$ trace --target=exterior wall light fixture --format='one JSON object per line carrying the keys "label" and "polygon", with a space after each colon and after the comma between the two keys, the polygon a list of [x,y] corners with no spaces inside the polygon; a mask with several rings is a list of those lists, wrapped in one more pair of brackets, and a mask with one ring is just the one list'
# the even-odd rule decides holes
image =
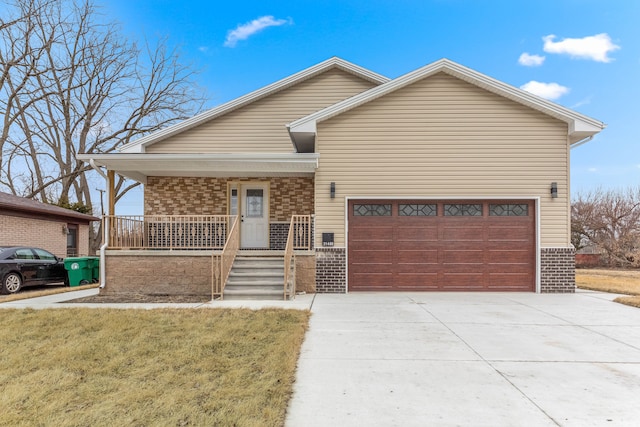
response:
{"label": "exterior wall light fixture", "polygon": [[335,182],[331,182],[330,185],[330,198],[333,199],[335,198],[336,189]]}
{"label": "exterior wall light fixture", "polygon": [[552,198],[557,198],[558,196],[558,191],[557,182],[552,182],[551,184],[550,193]]}

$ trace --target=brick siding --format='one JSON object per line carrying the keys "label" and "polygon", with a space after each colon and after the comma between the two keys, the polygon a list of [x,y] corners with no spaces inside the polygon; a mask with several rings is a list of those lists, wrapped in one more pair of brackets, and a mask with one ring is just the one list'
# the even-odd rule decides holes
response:
{"label": "brick siding", "polygon": [[345,248],[316,248],[316,292],[321,293],[346,293],[346,255]]}
{"label": "brick siding", "polygon": [[[17,245],[38,247],[46,250],[61,258],[67,257],[67,235],[62,233],[63,226],[74,223],[65,221],[46,220],[24,217],[18,217],[6,215],[0,215],[0,245]],[[79,255],[94,255],[89,253],[89,226],[85,224],[78,224],[78,249]]]}
{"label": "brick siding", "polygon": [[145,215],[227,215],[227,184],[231,182],[269,182],[270,210],[270,221],[289,221],[292,214],[312,214],[314,210],[314,179],[310,177],[279,177],[259,179],[255,178],[222,178],[200,177],[149,177],[145,187],[144,200],[144,209]]}
{"label": "brick siding", "polygon": [[575,292],[575,250],[572,248],[541,248],[541,293],[571,293]]}
{"label": "brick siding", "polygon": [[131,294],[194,295],[211,296],[212,288],[212,261],[211,254],[201,255],[190,253],[184,256],[170,255],[121,255],[109,253],[106,259],[106,287],[101,290],[101,294]]}

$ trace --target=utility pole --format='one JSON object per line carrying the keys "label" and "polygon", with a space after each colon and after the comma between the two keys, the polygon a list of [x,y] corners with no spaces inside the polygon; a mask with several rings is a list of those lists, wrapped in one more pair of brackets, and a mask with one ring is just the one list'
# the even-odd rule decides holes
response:
{"label": "utility pole", "polygon": [[103,196],[103,194],[106,190],[101,189],[97,188],[95,189],[100,192],[101,211],[101,215],[104,216]]}

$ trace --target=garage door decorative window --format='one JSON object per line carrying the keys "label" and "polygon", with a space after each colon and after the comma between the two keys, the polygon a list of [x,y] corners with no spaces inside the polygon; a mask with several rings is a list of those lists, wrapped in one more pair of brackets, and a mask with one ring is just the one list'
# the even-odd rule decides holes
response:
{"label": "garage door decorative window", "polygon": [[489,216],[528,216],[528,204],[489,204]]}
{"label": "garage door decorative window", "polygon": [[444,216],[482,216],[482,204],[444,204]]}
{"label": "garage door decorative window", "polygon": [[391,204],[353,204],[353,216],[391,216]]}
{"label": "garage door decorative window", "polygon": [[437,204],[399,204],[398,206],[399,216],[437,216]]}

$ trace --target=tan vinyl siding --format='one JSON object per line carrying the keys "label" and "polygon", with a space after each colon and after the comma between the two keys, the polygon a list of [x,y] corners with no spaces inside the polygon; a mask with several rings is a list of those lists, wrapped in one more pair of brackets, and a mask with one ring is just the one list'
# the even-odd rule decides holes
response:
{"label": "tan vinyl siding", "polygon": [[147,153],[274,153],[293,152],[294,150],[285,125],[299,118],[373,87],[375,84],[338,69],[331,69],[326,72],[212,120],[197,127],[147,147]]}
{"label": "tan vinyl siding", "polygon": [[[345,246],[345,196],[387,197],[427,197],[438,198],[463,197],[502,198],[506,197],[541,198],[541,247],[565,247],[569,245],[567,124],[445,74],[441,73],[427,78],[323,122],[319,123],[316,149],[320,154],[319,168],[316,175],[316,245],[321,245],[321,232],[335,232],[335,246]],[[558,199],[551,199],[549,193],[552,181],[558,182]],[[331,181],[336,183],[336,198],[331,200],[329,191]]]}

